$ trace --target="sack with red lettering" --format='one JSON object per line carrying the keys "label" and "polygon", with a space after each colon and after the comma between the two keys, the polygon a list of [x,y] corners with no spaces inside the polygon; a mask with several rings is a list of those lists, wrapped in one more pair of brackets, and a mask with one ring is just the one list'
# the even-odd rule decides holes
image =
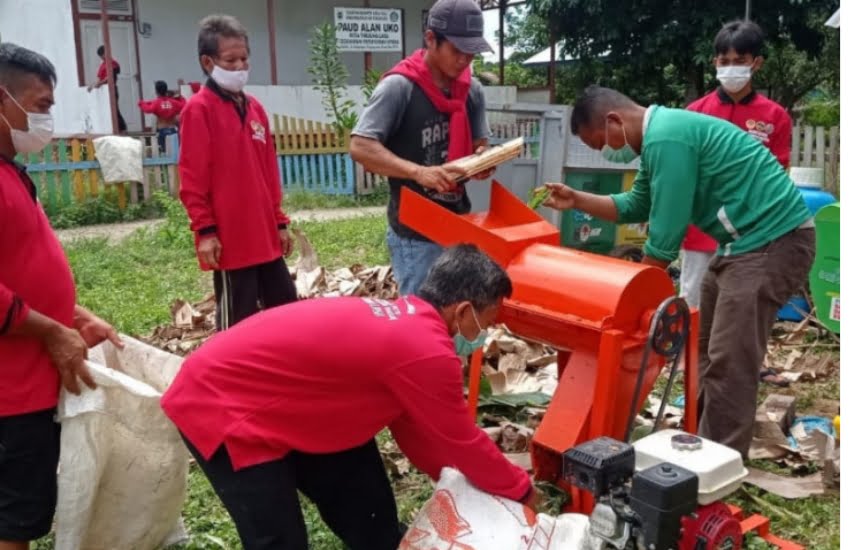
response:
{"label": "sack with red lettering", "polygon": [[399,550],[600,550],[603,544],[589,533],[589,517],[579,514],[562,514],[556,518],[545,514],[536,514],[518,502],[485,493],[472,486],[460,472],[451,468],[444,468],[432,496],[419,512],[403,538]]}

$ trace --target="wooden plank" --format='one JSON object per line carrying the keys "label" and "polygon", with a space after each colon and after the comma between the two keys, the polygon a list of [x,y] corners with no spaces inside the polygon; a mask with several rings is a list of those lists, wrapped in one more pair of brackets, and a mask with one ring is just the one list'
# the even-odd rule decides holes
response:
{"label": "wooden plank", "polygon": [[[60,182],[57,181],[55,170],[48,170],[45,176],[46,185],[51,188],[55,189],[57,200],[56,206],[63,205],[72,203],[72,197],[69,189],[63,189]],[[54,143],[50,142],[39,154],[40,164],[55,164],[54,151]]]}
{"label": "wooden plank", "polygon": [[300,155],[292,157],[292,163],[293,177],[290,184],[299,187],[303,187],[304,183],[304,179],[303,168]]}
{"label": "wooden plank", "polygon": [[792,127],[792,141],[790,162],[789,165],[792,166],[800,166],[801,130],[802,132],[801,126],[797,125]]}
{"label": "wooden plank", "polygon": [[168,190],[171,195],[176,197],[179,193],[179,183],[177,167],[176,165],[168,165]]}
{"label": "wooden plank", "polygon": [[319,148],[316,139],[314,125],[314,121],[310,120],[306,120],[306,124],[307,146],[305,152],[310,152],[314,150]]}
{"label": "wooden plank", "polygon": [[318,162],[317,164],[319,184],[323,187],[328,185],[333,179],[330,175],[326,170],[326,160],[329,155],[316,155]]}
{"label": "wooden plank", "polygon": [[[88,169],[89,177],[89,184],[90,196],[95,197],[100,193],[100,178],[98,169]],[[93,142],[89,137],[86,141],[87,160],[94,160],[96,157]]]}
{"label": "wooden plank", "polygon": [[[58,170],[54,173],[63,190],[63,194],[67,193],[68,196],[73,196],[76,202],[82,202],[85,198],[83,193],[77,194],[75,189],[71,182],[71,176],[69,170]],[[61,163],[65,163],[69,161],[68,152],[68,143],[63,138],[53,143],[56,145],[56,160]]]}
{"label": "wooden plank", "polygon": [[[28,172],[36,188],[37,197],[41,200],[43,206],[49,215],[56,212],[58,205],[58,196],[57,191],[54,186],[49,184],[47,178],[48,172]],[[23,161],[29,169],[44,163],[44,151],[23,156]]]}
{"label": "wooden plank", "polygon": [[314,184],[314,188],[320,190],[326,186],[326,183],[321,175],[322,171],[320,167],[323,155],[314,154],[310,155],[311,161],[311,172],[312,180]]}
{"label": "wooden plank", "polygon": [[804,127],[803,155],[803,159],[801,165],[805,167],[808,167],[812,166],[812,155],[814,131],[813,127],[808,125]]}
{"label": "wooden plank", "polygon": [[344,194],[349,195],[354,193],[354,188],[355,182],[353,161],[349,155],[338,153],[336,156],[342,159],[345,173],[340,175],[344,177],[337,178],[337,184],[334,190],[334,194]]}
{"label": "wooden plank", "polygon": [[839,170],[839,127],[831,127],[829,130],[829,141],[828,145],[829,149],[827,163],[826,178],[827,178],[825,187],[834,194],[837,194]]}
{"label": "wooden plank", "polygon": [[[72,178],[75,195],[82,197],[86,195],[86,192],[83,180],[83,175],[81,171],[76,169],[72,171]],[[80,141],[77,137],[70,140],[71,150],[71,161],[76,163],[82,161],[82,154]]]}
{"label": "wooden plank", "polygon": [[279,155],[282,151],[280,119],[280,115],[274,113],[273,118],[273,138],[275,141],[275,150]]}
{"label": "wooden plank", "polygon": [[815,166],[821,168],[825,168],[825,152],[826,148],[825,143],[825,128],[820,126],[815,129]]}
{"label": "wooden plank", "polygon": [[364,194],[365,190],[365,170],[360,163],[355,163],[355,183],[356,193],[360,194]]}
{"label": "wooden plank", "polygon": [[336,165],[336,178],[337,180],[341,179],[343,175],[342,160],[343,155],[334,155],[334,162]]}
{"label": "wooden plank", "polygon": [[301,184],[303,188],[308,189],[310,188],[310,183],[308,161],[308,156],[303,154],[298,156],[301,169]]}
{"label": "wooden plank", "polygon": [[336,137],[335,133],[328,125],[324,125],[320,134],[320,138],[319,149],[328,149],[333,147],[337,144],[335,143]]}
{"label": "wooden plank", "polygon": [[284,187],[292,183],[293,176],[292,175],[292,156],[282,156],[283,166],[283,177]]}
{"label": "wooden plank", "polygon": [[[148,179],[146,172],[146,168],[143,163],[142,176],[142,182],[127,182],[127,186],[129,198],[129,202],[132,204],[138,204],[138,185],[144,186]],[[149,140],[146,142],[144,135],[138,138],[142,146],[142,154],[143,160],[153,153],[148,147]],[[154,149],[158,151],[158,145],[155,145]]]}
{"label": "wooden plank", "polygon": [[124,182],[119,182],[121,183],[114,184],[117,194],[117,203],[119,210],[125,210],[127,206],[127,187]]}
{"label": "wooden plank", "polygon": [[295,147],[299,154],[306,148],[306,137],[304,134],[303,119],[297,118],[294,121],[294,125],[296,130],[295,134],[296,138],[296,145]]}
{"label": "wooden plank", "polygon": [[288,117],[282,116],[280,118],[281,130],[280,151],[279,149],[280,154],[286,154],[289,150],[289,145],[290,133],[288,121]]}

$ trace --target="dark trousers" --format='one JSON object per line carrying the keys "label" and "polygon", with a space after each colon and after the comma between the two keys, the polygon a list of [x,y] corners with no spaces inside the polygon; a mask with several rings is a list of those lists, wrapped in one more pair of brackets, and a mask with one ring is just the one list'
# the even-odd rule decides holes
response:
{"label": "dark trousers", "polygon": [[259,311],[296,301],[297,295],[293,280],[282,257],[270,262],[233,270],[214,271],[213,276],[217,307],[216,314],[216,326],[219,331],[225,330],[240,321]]}
{"label": "dark trousers", "polygon": [[307,532],[298,497],[298,490],[315,503],[325,523],[351,550],[396,550],[402,538],[394,496],[376,444],[374,439],[357,448],[330,454],[310,454],[292,451],[284,458],[234,471],[225,446],[220,447],[208,461],[184,438],[188,447],[212,485],[233,520],[245,550],[308,550]]}
{"label": "dark trousers", "polygon": [[750,253],[732,256],[717,256],[711,262],[703,281],[700,304],[699,367],[699,406],[700,410],[699,435],[738,450],[746,458],[753,435],[760,370],[766,351],[771,329],[779,309],[794,293],[804,286],[813,262],[815,246],[813,229],[797,229]]}
{"label": "dark trousers", "polygon": [[57,479],[56,475],[60,448],[60,426],[54,419],[56,408],[19,415],[0,417],[0,541],[27,541],[37,539],[49,533],[52,525],[57,496]]}
{"label": "dark trousers", "polygon": [[119,97],[118,92],[117,83],[116,81],[115,93],[115,97],[116,109],[117,115],[118,129],[120,133],[126,132],[128,128],[126,122],[121,113],[118,104]]}

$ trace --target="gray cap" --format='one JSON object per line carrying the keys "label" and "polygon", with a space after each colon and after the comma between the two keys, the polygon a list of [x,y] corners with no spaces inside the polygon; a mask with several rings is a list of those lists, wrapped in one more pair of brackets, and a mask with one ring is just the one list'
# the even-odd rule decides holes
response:
{"label": "gray cap", "polygon": [[456,47],[461,51],[468,54],[475,54],[494,51],[484,37],[484,21],[481,8],[475,0],[438,0],[431,8],[428,16],[427,27],[443,35]]}

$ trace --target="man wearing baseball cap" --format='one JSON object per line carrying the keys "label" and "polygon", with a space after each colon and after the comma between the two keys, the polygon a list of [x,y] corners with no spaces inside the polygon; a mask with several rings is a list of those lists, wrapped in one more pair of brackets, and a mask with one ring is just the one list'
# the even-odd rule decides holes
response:
{"label": "man wearing baseball cap", "polygon": [[[476,0],[438,0],[430,9],[424,38],[426,47],[415,52],[386,73],[376,88],[353,133],[350,149],[351,156],[368,170],[388,177],[390,189],[387,239],[394,273],[402,295],[414,294],[419,287],[432,264],[443,250],[439,245],[400,223],[398,217],[401,188],[407,187],[458,214],[470,212],[470,201],[458,170],[444,165],[449,161],[480,151],[487,145],[489,130],[486,118],[484,93],[481,84],[471,76],[470,65],[475,55],[493,50],[483,37],[484,27],[482,12]],[[487,179],[493,171],[475,175],[475,179]]]}

